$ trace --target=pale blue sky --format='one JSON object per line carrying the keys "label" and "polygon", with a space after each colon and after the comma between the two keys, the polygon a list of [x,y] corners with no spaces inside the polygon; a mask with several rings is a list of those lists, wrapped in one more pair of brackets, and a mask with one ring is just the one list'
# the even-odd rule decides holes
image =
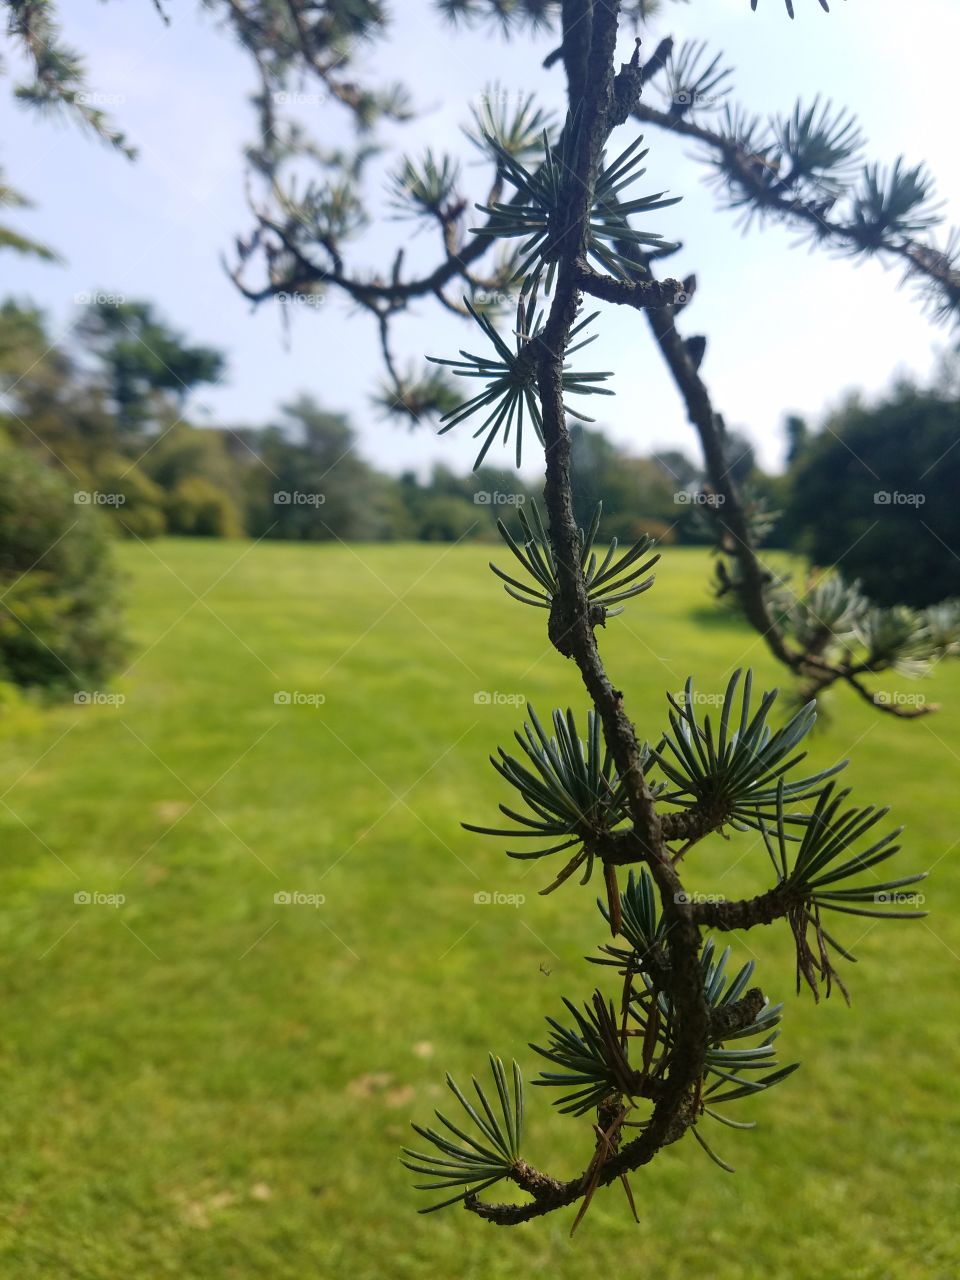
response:
{"label": "pale blue sky", "polygon": [[[194,3],[167,0],[172,25],[164,28],[148,0],[92,5],[86,0],[68,0],[60,6],[67,37],[87,53],[92,82],[141,153],[134,165],[65,124],[38,119],[0,96],[0,164],[39,207],[16,217],[22,231],[56,246],[68,262],[61,267],[3,257],[1,292],[32,297],[48,310],[55,334],[65,332],[75,314],[74,297],[96,288],[154,300],[172,324],[229,352],[230,369],[222,385],[203,389],[190,403],[195,421],[234,425],[264,422],[281,402],[306,389],[331,408],[349,412],[360,433],[363,455],[393,471],[441,459],[458,469],[468,469],[475,449],[464,427],[439,440],[429,426],[412,433],[378,419],[367,398],[380,372],[373,325],[338,299],[296,313],[287,349],[276,303],[253,312],[224,275],[218,258],[249,225],[244,206],[241,146],[253,137],[255,120],[245,98],[255,85],[249,61]],[[900,370],[927,376],[949,333],[934,328],[913,297],[875,262],[860,267],[792,246],[796,237],[777,228],[742,238],[731,214],[718,212],[686,145],[653,132],[640,192],[667,188],[684,202],[648,217],[650,228],[686,242],[670,273],[697,272],[701,290],[680,327],[710,336],[703,372],[728,423],[746,430],[769,466],[782,456],[780,424],[788,411],[816,417],[851,387],[877,392]],[[960,22],[957,0],[837,0],[829,17],[811,0],[798,0],[798,20],[789,23],[779,0],[764,0],[753,15],[746,0],[695,0],[668,7],[661,25],[678,36],[704,36],[737,69],[735,97],[753,110],[784,111],[819,92],[857,109],[873,159],[928,160],[951,221],[960,222],[960,150],[956,145],[953,91]],[[411,153],[429,145],[472,158],[458,128],[491,80],[509,91],[536,89],[544,106],[561,103],[562,76],[538,68],[552,42],[504,44],[498,37],[441,29],[425,0],[396,2],[394,40],[372,54],[371,69],[409,83],[421,114],[414,124],[385,131]],[[607,307],[596,324],[603,367],[615,370],[616,397],[602,401],[603,422],[615,437],[640,452],[666,445],[697,449],[671,382],[639,316]],[[451,355],[474,334],[426,299],[394,328],[398,356]],[[397,239],[411,235],[407,223],[378,228],[351,250],[353,264],[388,268]],[[343,112],[334,107],[305,108],[304,117],[327,143],[344,136]],[[408,262],[432,260],[434,248],[425,232],[409,244]],[[381,168],[371,183],[371,198],[382,201]],[[472,193],[481,197],[487,175],[477,169]],[[490,461],[509,462],[508,451],[493,452]],[[630,141],[629,125],[613,141]]]}

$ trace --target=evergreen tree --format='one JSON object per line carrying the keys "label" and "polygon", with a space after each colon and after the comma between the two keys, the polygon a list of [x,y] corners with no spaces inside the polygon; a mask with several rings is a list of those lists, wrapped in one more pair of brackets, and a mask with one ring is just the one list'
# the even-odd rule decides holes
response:
{"label": "evergreen tree", "polygon": [[844,575],[859,580],[863,593],[877,605],[922,607],[960,596],[960,561],[949,549],[960,546],[960,448],[960,403],[955,399],[906,387],[887,402],[872,408],[853,404],[831,416],[818,436],[809,444],[790,474],[789,515],[814,563],[825,567],[838,561]]}

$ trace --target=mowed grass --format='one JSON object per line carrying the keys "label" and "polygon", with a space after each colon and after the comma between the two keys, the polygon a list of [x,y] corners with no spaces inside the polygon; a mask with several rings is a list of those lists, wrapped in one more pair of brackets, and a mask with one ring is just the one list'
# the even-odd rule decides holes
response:
{"label": "mowed grass", "polygon": [[[785,924],[731,939],[737,964],[755,956],[763,990],[787,1003],[781,1056],[804,1067],[769,1096],[736,1105],[757,1131],[712,1130],[717,1148],[739,1173],[721,1173],[691,1140],[669,1149],[632,1179],[642,1224],[633,1225],[618,1187],[600,1194],[571,1244],[569,1210],[520,1229],[495,1230],[456,1208],[425,1217],[397,1151],[446,1099],[443,1076],[486,1072],[487,1050],[518,1059],[530,1080],[546,1014],[562,1014],[561,995],[585,999],[603,973],[581,959],[604,939],[594,884],[537,897],[550,869],[506,859],[497,841],[463,833],[460,819],[489,823],[505,790],[486,758],[523,720],[510,698],[587,709],[574,669],[547,646],[543,614],[509,601],[485,567],[489,548],[423,546],[347,547],[169,541],[120,549],[128,580],[131,669],[112,686],[125,703],[12,710],[2,722],[2,877],[1,1275],[16,1280],[195,1280],[412,1279],[500,1280],[537,1272],[562,1280],[597,1274],[747,1280],[770,1276],[954,1278],[960,1271],[957,1237],[960,975],[960,664],[940,668],[931,682],[887,684],[943,702],[939,715],[902,724],[841,693],[811,749],[819,763],[851,755],[849,778],[860,801],[887,804],[908,828],[899,867],[927,870],[928,921],[892,925],[836,916],[836,931],[861,960],[844,968],[854,1007],[794,996],[792,946]],[[734,665],[751,664],[763,688],[783,679],[754,634],[709,604],[707,555],[668,549],[655,586],[602,632],[602,651],[642,733],[653,737],[665,722],[665,696],[693,673],[704,692],[720,691]],[[525,1156],[561,1177],[581,1171],[591,1146],[589,1126],[557,1115],[546,1091],[529,1088]],[[772,868],[755,840],[712,840],[694,854],[691,887],[734,895],[767,887]],[[475,904],[478,891],[526,895],[521,907]],[[276,892],[324,895],[323,906],[275,904]],[[75,903],[76,893],[124,894],[122,906]]]}

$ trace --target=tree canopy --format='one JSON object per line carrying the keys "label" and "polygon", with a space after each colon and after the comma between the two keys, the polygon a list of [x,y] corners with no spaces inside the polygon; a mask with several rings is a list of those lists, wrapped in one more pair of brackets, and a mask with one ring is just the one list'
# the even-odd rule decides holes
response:
{"label": "tree canopy", "polygon": [[790,518],[800,530],[802,547],[818,565],[839,565],[845,577],[859,579],[865,593],[878,604],[925,606],[960,594],[960,505],[960,401],[910,387],[873,408],[854,403],[827,418],[822,431],[800,452],[791,476]]}

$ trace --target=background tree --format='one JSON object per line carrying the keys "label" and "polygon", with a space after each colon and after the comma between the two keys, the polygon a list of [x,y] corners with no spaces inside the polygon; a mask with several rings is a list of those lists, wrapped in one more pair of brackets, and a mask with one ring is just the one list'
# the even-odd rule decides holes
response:
{"label": "background tree", "polygon": [[37,449],[47,461],[73,474],[74,479],[87,481],[100,456],[115,450],[116,429],[102,395],[94,384],[82,378],[72,355],[52,339],[44,314],[31,306],[7,299],[0,307],[0,388],[4,396],[2,414],[7,435],[26,446]]}
{"label": "background tree", "polygon": [[89,504],[76,504],[69,482],[26,450],[8,441],[0,431],[0,678],[27,687],[36,686],[58,691],[96,690],[112,675],[124,651],[118,603],[118,579],[113,563],[107,529]]}
{"label": "background tree", "polygon": [[198,429],[181,420],[165,428],[155,441],[145,447],[138,465],[162,491],[167,532],[178,535],[235,537],[244,533],[247,524],[246,494],[251,468],[257,465],[254,452],[241,436],[226,430],[210,427]]}
{"label": "background tree", "polygon": [[859,580],[866,595],[877,604],[926,606],[960,594],[960,562],[950,549],[960,546],[960,513],[956,504],[960,486],[960,460],[956,446],[960,435],[960,403],[933,393],[905,387],[892,400],[872,408],[859,404],[849,405],[827,419],[824,430],[809,444],[791,472],[790,516],[800,531],[803,547],[818,565],[827,566],[839,561],[845,576]]}
{"label": "background tree", "polygon": [[[203,494],[222,512],[217,527],[224,534],[240,532],[243,520],[229,492],[242,490],[241,471],[226,453],[220,434],[198,432],[181,421],[185,387],[159,365],[167,359],[187,377],[199,378],[201,371],[223,366],[220,353],[178,341],[164,325],[152,321],[148,332],[135,337],[122,318],[116,321],[128,336],[121,339],[101,315],[110,313],[110,305],[102,301],[89,308],[78,323],[79,340],[72,349],[54,343],[43,315],[10,299],[0,307],[0,388],[6,393],[0,420],[9,437],[64,474],[75,493],[105,494],[99,510],[121,535],[148,538],[160,535],[167,529],[166,495],[180,484],[186,468],[220,490],[219,495]],[[125,316],[152,317],[149,303],[123,304]],[[183,522],[172,521],[171,532],[186,532]],[[183,511],[182,494],[176,510]]]}
{"label": "background tree", "polygon": [[652,459],[678,488],[692,492],[698,488],[703,478],[703,472],[692,459],[680,449],[660,449],[652,455]]}
{"label": "background tree", "polygon": [[211,347],[193,346],[156,316],[150,302],[101,300],[99,296],[86,310],[77,326],[77,335],[85,349],[94,354],[102,372],[102,380],[111,400],[113,413],[122,432],[142,432],[155,424],[164,404],[171,400],[178,413],[182,411],[187,398],[197,386],[218,381],[225,373],[226,363],[223,353]]}
{"label": "background tree", "polygon": [[[184,418],[176,390],[158,385],[136,391],[137,412],[122,417],[114,389],[114,358],[101,358],[101,320],[81,318],[79,338],[69,349],[54,342],[42,313],[12,299],[0,305],[0,389],[6,394],[0,418],[10,438],[66,477],[77,492],[101,492],[123,500],[101,505],[101,513],[121,535],[147,539],[165,533],[184,536],[240,536],[322,539],[399,539],[452,540],[496,537],[496,520],[506,506],[530,500],[533,489],[494,466],[463,477],[439,466],[422,482],[411,476],[402,482],[382,473],[358,455],[356,433],[344,417],[324,409],[306,395],[287,408],[278,424],[197,428]],[[612,475],[635,462],[598,436]],[[140,315],[154,313],[148,302],[129,303]],[[208,351],[181,339],[179,349]],[[301,494],[287,506],[277,494]],[[91,359],[90,330],[96,335]]]}
{"label": "background tree", "polygon": [[809,444],[810,434],[808,426],[804,419],[795,415],[788,415],[785,424],[785,430],[787,441],[786,462],[788,469],[797,463]]}
{"label": "background tree", "polygon": [[356,454],[356,435],[344,417],[324,410],[307,394],[283,408],[283,421],[265,432],[259,451],[264,466],[256,474],[257,487],[252,527],[256,534],[303,540],[366,539],[391,534],[397,501],[389,483]]}
{"label": "background tree", "polygon": [[603,502],[605,517],[604,527],[610,536],[625,540],[635,540],[645,533],[666,543],[675,540],[674,527],[683,508],[674,501],[678,486],[654,461],[638,458],[625,458],[622,451],[600,431],[576,424],[571,427],[571,445],[574,480],[574,514],[581,528],[588,528],[598,502]]}

